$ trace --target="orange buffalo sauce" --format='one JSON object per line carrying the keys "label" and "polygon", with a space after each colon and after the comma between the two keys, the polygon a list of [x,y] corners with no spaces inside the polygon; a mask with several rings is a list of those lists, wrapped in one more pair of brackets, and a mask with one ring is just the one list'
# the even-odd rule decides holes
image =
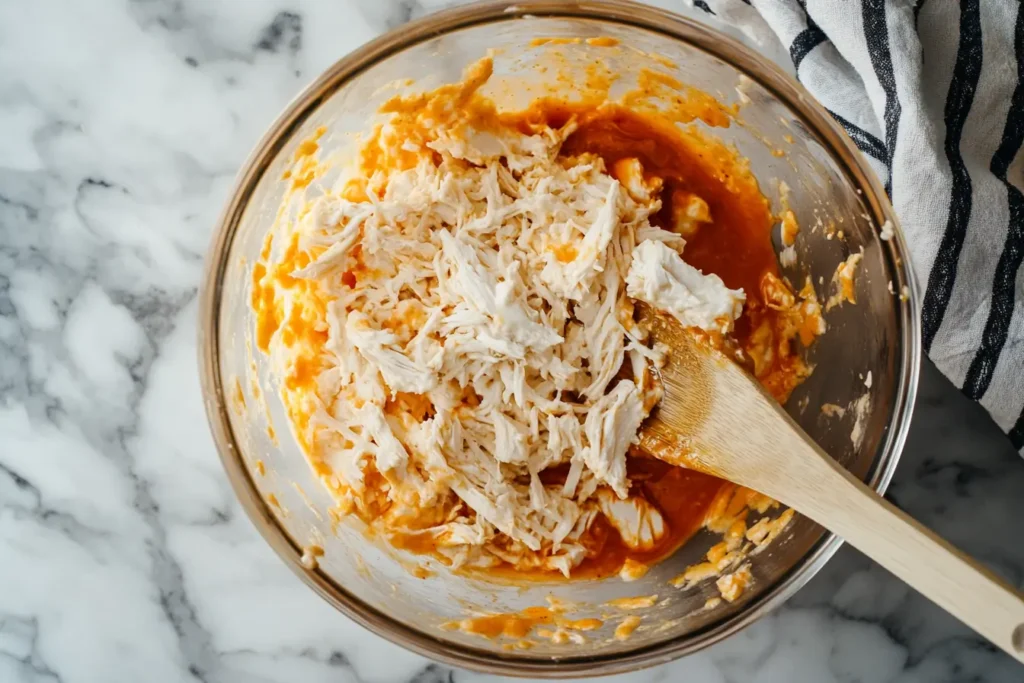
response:
{"label": "orange buffalo sauce", "polygon": [[573,570],[573,578],[600,578],[617,574],[628,560],[649,566],[670,555],[687,541],[703,526],[710,508],[722,491],[733,485],[709,475],[670,465],[635,450],[628,459],[627,468],[632,484],[630,495],[642,497],[655,505],[664,517],[668,531],[651,550],[640,551],[632,549],[623,543],[616,529],[602,517],[594,523],[584,542],[594,548],[596,552],[583,561],[581,565]]}

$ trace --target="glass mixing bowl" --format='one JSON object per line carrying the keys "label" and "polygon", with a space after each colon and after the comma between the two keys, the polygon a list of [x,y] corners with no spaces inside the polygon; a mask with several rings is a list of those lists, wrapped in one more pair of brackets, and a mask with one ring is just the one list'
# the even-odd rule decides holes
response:
{"label": "glass mixing bowl", "polygon": [[[498,104],[515,108],[527,104],[531,83],[553,77],[527,68],[544,48],[530,45],[536,37],[612,37],[624,48],[614,51],[584,43],[560,45],[566,68],[580,72],[600,58],[626,82],[653,65],[729,104],[743,99],[739,123],[711,131],[745,155],[776,211],[780,206],[780,180],[789,185],[789,204],[803,228],[797,241],[798,265],[782,270],[799,286],[808,271],[823,302],[835,267],[850,254],[863,249],[854,305],[846,304],[827,313],[828,331],[807,353],[816,371],[794,394],[786,408],[824,449],[880,491],[889,481],[907,432],[920,364],[917,301],[901,231],[883,241],[878,225],[897,223],[877,178],[830,116],[795,82],[762,57],[703,24],[629,2],[497,2],[458,8],[401,27],[340,60],[295,100],[261,140],[242,170],[214,238],[201,295],[201,373],[210,424],[232,486],[259,531],[300,578],[341,612],[388,640],[447,663],[495,673],[542,676],[606,674],[660,663],[707,646],[747,625],[798,590],[836,550],[841,540],[799,515],[773,544],[753,559],[754,583],[739,600],[705,610],[705,600],[717,594],[712,581],[684,593],[666,582],[699,559],[718,539],[703,533],[636,582],[616,579],[510,585],[456,576],[443,570],[421,579],[410,573],[411,559],[363,534],[356,524],[336,523],[325,513],[332,503],[290,435],[273,378],[262,355],[251,353],[250,270],[276,214],[286,185],[281,178],[299,142],[323,124],[330,130],[320,142],[325,153],[343,156],[353,150],[353,133],[366,131],[400,79],[414,79],[417,91],[459,80],[463,68],[496,47],[496,76],[523,86],[503,89]],[[657,594],[660,602],[641,613],[642,625],[626,640],[614,639],[615,617],[587,637],[587,645],[556,644],[540,639],[530,650],[506,651],[501,642],[442,628],[443,623],[477,613],[515,612],[555,596],[574,605],[573,617],[607,614],[610,598]],[[850,406],[864,395],[860,411],[848,410],[843,418],[823,416],[819,408],[826,403]],[[314,567],[300,558],[311,543],[325,550]],[[844,238],[827,236],[829,222]]]}

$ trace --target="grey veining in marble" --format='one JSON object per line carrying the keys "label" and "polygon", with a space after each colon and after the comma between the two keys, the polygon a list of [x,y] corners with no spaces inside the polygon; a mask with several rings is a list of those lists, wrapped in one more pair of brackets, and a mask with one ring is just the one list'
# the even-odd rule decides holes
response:
{"label": "grey veining in marble", "polygon": [[[210,231],[238,165],[274,115],[304,84],[344,53],[387,29],[451,2],[378,0],[43,0],[7,1],[0,6],[0,681],[90,682],[95,681],[472,681],[482,677],[433,665],[362,630],[315,597],[274,557],[235,504],[208,434],[195,369],[195,295]],[[854,551],[846,548],[786,606],[717,647],[674,664],[622,677],[634,681],[920,682],[1024,680],[1023,670]],[[893,500],[1019,585],[1024,581],[1024,464],[980,409],[962,397],[928,365],[925,369],[915,427],[890,492]]]}

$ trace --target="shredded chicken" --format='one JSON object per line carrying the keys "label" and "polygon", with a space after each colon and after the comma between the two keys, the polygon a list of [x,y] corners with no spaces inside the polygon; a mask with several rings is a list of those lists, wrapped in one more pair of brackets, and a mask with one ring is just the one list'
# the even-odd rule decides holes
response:
{"label": "shredded chicken", "polygon": [[717,275],[705,275],[682,260],[679,254],[663,243],[646,240],[635,249],[627,281],[627,291],[630,296],[650,303],[660,309],[670,313],[688,326],[728,333],[735,319],[740,315],[745,296],[742,290],[729,290]]}
{"label": "shredded chicken", "polygon": [[[326,316],[314,324],[323,344],[301,351],[316,360],[315,380],[285,396],[311,414],[306,422],[292,420],[301,442],[326,465],[332,488],[347,510],[357,513],[395,539],[413,539],[455,567],[503,563],[570,573],[587,555],[582,539],[596,516],[603,512],[633,548],[650,548],[667,530],[660,513],[642,499],[631,499],[625,457],[653,403],[649,368],[659,355],[624,327],[636,298],[668,311],[686,324],[727,333],[742,310],[745,295],[683,262],[684,239],[651,225],[649,218],[661,208],[661,182],[648,178],[635,158],[613,174],[596,155],[564,157],[558,151],[575,124],[532,131],[477,127],[449,106],[404,139],[386,124],[371,142],[383,159],[405,159],[370,170],[360,180],[366,194],[343,192],[326,194],[293,226],[303,258],[288,276],[311,286],[282,295],[281,320],[291,320],[296,309],[319,310],[301,296],[319,299]],[[298,347],[279,330],[269,343],[283,375],[296,374]],[[457,103],[487,78],[470,78],[449,96]],[[546,484],[540,473],[561,464],[568,469],[564,481]],[[694,196],[689,221],[708,221],[706,203]]]}

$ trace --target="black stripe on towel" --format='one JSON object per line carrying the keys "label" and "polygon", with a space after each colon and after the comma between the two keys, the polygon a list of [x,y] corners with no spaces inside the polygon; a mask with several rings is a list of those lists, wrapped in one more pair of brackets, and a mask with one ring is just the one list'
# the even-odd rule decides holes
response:
{"label": "black stripe on towel", "polygon": [[694,0],[694,7],[714,16],[716,15],[715,13],[707,3],[705,0]]}
{"label": "black stripe on towel", "polygon": [[1015,52],[1017,63],[1017,83],[1011,98],[1011,104],[999,147],[993,156],[990,166],[992,173],[1002,181],[1007,189],[1009,220],[1006,240],[995,271],[990,309],[980,346],[969,368],[963,387],[964,393],[975,400],[981,398],[989,387],[994,369],[1006,342],[1015,304],[1015,279],[1024,257],[1024,193],[1007,181],[1008,168],[1024,141],[1024,9],[1019,9],[1015,27]]}
{"label": "black stripe on towel", "polygon": [[796,36],[790,46],[789,51],[795,69],[799,69],[800,64],[809,52],[827,39],[824,33],[813,20],[808,15],[807,20],[807,27]]}
{"label": "black stripe on towel", "polygon": [[[891,169],[901,113],[901,106],[899,102],[889,45],[886,12],[887,0],[863,0],[862,11],[865,36],[871,62],[877,78],[885,94],[884,118],[886,157],[885,161]],[[887,193],[891,195],[891,171],[885,187]]]}
{"label": "black stripe on towel", "polygon": [[832,117],[840,124],[862,153],[871,156],[885,164],[887,163],[887,153],[884,143],[876,136],[864,130],[833,111],[828,110]]}
{"label": "black stripe on towel", "polygon": [[982,41],[979,0],[963,0],[960,5],[960,26],[958,50],[944,112],[946,130],[945,151],[952,177],[952,185],[947,224],[929,276],[922,314],[924,349],[929,350],[943,319],[956,279],[958,263],[972,209],[972,185],[970,176],[960,152],[962,130],[972,105],[982,66]]}

